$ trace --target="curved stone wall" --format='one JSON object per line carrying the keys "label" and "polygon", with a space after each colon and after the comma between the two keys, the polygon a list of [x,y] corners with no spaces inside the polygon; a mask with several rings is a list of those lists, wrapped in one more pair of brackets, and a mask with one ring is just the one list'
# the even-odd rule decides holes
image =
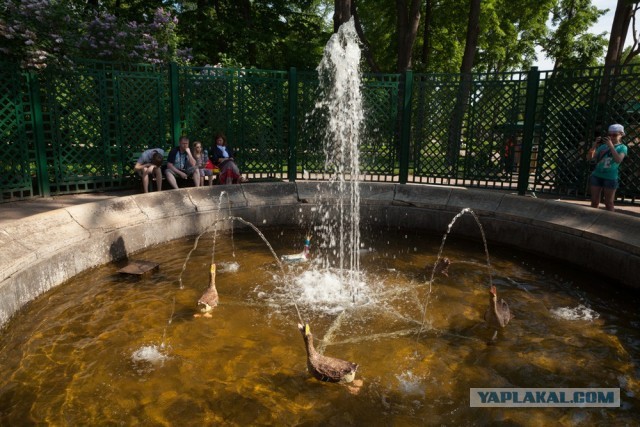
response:
{"label": "curved stone wall", "polygon": [[[221,192],[227,192],[232,215],[241,217],[259,226],[301,225],[311,218],[311,209],[321,195],[327,196],[328,183],[254,183],[246,185],[204,187],[136,195],[69,207],[11,222],[0,228],[0,328],[22,306],[49,289],[62,283],[80,272],[123,257],[145,248],[186,236],[199,234],[215,222]],[[363,226],[398,227],[438,233],[442,233],[455,214],[464,208],[472,208],[481,219],[489,243],[499,243],[562,260],[598,272],[611,279],[609,285],[618,283],[636,288],[640,287],[640,219],[560,202],[516,196],[494,192],[434,186],[375,183],[362,183],[361,188],[361,222]],[[479,234],[474,220],[466,214],[456,224],[455,232],[478,240]],[[224,216],[228,213],[226,196],[223,203]]]}

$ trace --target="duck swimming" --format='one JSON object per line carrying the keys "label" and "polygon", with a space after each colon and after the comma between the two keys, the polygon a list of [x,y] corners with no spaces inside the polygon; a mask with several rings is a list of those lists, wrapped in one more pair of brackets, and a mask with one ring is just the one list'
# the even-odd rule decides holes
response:
{"label": "duck swimming", "polygon": [[[199,309],[203,317],[212,318],[211,311],[218,305],[219,299],[217,290],[215,284],[216,264],[212,262],[210,269],[210,279],[209,286],[200,298],[197,303]],[[195,314],[194,317],[200,317],[200,314]]]}
{"label": "duck swimming", "polygon": [[502,299],[498,302],[496,287],[491,284],[490,291],[490,296],[489,305],[485,313],[484,318],[489,326],[494,329],[494,333],[492,341],[495,341],[499,329],[504,328],[514,316],[510,311],[507,302]]}
{"label": "duck swimming", "polygon": [[438,260],[434,267],[435,271],[434,276],[437,274],[441,274],[446,277],[448,277],[448,269],[451,263],[451,262],[448,257],[443,257]]}
{"label": "duck swimming", "polygon": [[304,248],[302,252],[297,254],[289,255],[284,255],[281,257],[282,261],[293,263],[300,262],[307,262],[310,258],[310,243],[311,237],[305,237]]}
{"label": "duck swimming", "polygon": [[315,350],[313,343],[313,338],[308,324],[302,325],[298,323],[298,327],[302,334],[306,346],[307,356],[307,366],[310,373],[317,379],[321,381],[332,382],[349,383],[354,380],[358,365],[354,363],[347,361],[322,355]]}

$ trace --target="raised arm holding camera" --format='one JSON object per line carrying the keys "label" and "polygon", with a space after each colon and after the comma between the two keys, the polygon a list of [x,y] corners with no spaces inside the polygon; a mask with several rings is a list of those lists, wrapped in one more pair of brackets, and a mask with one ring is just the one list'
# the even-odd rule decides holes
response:
{"label": "raised arm holding camera", "polygon": [[615,193],[619,183],[619,165],[623,160],[627,153],[627,147],[622,144],[622,138],[624,134],[624,127],[619,124],[612,124],[608,129],[608,135],[605,137],[597,137],[588,151],[587,156],[587,160],[591,160],[595,159],[596,163],[595,168],[590,177],[591,195],[591,206],[597,209],[604,191],[604,202],[607,210],[614,211],[614,205]]}

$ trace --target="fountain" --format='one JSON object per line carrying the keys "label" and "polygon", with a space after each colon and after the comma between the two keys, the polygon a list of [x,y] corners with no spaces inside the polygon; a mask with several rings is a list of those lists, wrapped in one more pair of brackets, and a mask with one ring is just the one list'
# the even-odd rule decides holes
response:
{"label": "fountain", "polygon": [[[258,184],[228,188],[202,188],[149,194],[64,209],[0,229],[1,242],[11,244],[11,257],[4,255],[0,279],[0,320],[5,326],[0,337],[0,382],[0,424],[40,423],[59,424],[419,424],[483,424],[498,420],[513,423],[634,424],[640,409],[638,372],[640,333],[637,295],[623,290],[602,291],[602,277],[570,269],[569,263],[590,265],[595,258],[617,262],[621,250],[627,251],[629,265],[638,265],[640,252],[629,242],[638,222],[576,207],[558,208],[544,201],[463,189],[357,183],[358,167],[349,166],[330,183]],[[616,411],[586,411],[575,408],[513,410],[509,408],[469,408],[469,387],[621,387],[624,405]],[[358,362],[364,385],[358,394],[312,380],[307,372],[301,340],[293,320],[312,320],[318,351]],[[519,315],[496,345],[488,347],[483,319],[488,283],[497,285]],[[333,220],[317,228],[317,235],[328,254],[317,266],[314,262],[282,265],[277,254],[290,252],[292,242],[300,242],[299,220],[318,217]],[[195,306],[214,260],[218,267],[217,286],[221,301],[211,320],[194,319]],[[124,255],[160,262],[160,272],[132,281],[116,274]],[[445,255],[453,262],[448,278],[423,270]],[[633,283],[635,269],[617,263],[617,280]],[[355,210],[355,223],[330,212],[329,199],[338,211]],[[360,256],[360,227],[373,250]],[[349,235],[350,245],[340,243],[330,229]],[[356,55],[338,35],[336,45],[349,55]],[[513,246],[550,255],[556,260],[517,251]],[[352,123],[350,130],[338,131],[350,139],[360,128]],[[328,195],[318,209],[316,194]],[[490,261],[486,241],[495,242]],[[328,151],[352,158],[335,146]],[[481,217],[483,243],[477,240]],[[586,243],[590,252],[576,254]],[[336,197],[337,188],[349,197]]]}
{"label": "fountain", "polygon": [[326,170],[331,172],[329,201],[321,202],[319,208],[320,223],[316,228],[320,241],[320,247],[332,251],[323,255],[322,262],[324,268],[336,266],[338,279],[350,289],[352,301],[355,302],[355,292],[360,283],[360,265],[359,261],[360,233],[359,146],[361,128],[364,121],[359,67],[361,54],[353,18],[340,27],[338,32],[332,35],[325,48],[323,57],[318,68],[319,83],[321,96],[315,107],[327,120],[323,139]]}

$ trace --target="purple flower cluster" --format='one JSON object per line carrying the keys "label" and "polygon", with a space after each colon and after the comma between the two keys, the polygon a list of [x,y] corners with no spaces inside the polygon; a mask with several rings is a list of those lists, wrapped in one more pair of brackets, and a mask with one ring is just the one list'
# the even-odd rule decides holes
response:
{"label": "purple flower cluster", "polygon": [[55,30],[53,22],[59,9],[48,0],[27,0],[15,1],[7,1],[0,17],[0,40],[2,47],[0,51],[9,58],[20,61],[24,67],[40,69],[45,67],[48,60],[57,56],[64,56],[63,47],[64,38]]}
{"label": "purple flower cluster", "polygon": [[177,42],[176,28],[178,19],[162,8],[158,8],[153,15],[151,22],[139,22],[135,21],[119,22],[115,16],[105,13],[98,16],[88,24],[85,34],[81,39],[80,46],[83,50],[84,56],[94,56],[102,59],[131,62],[129,61],[157,64],[184,58],[179,56],[176,48]]}
{"label": "purple flower cluster", "polygon": [[100,13],[87,20],[82,8],[78,9],[73,3],[54,0],[6,0],[6,7],[0,10],[0,52],[9,59],[20,61],[25,68],[43,69],[49,64],[60,64],[70,56],[127,62],[138,62],[158,64],[173,61],[186,63],[192,60],[191,49],[177,49],[177,18],[166,8],[158,8],[151,17],[140,22],[134,21],[126,22],[109,13]]}

